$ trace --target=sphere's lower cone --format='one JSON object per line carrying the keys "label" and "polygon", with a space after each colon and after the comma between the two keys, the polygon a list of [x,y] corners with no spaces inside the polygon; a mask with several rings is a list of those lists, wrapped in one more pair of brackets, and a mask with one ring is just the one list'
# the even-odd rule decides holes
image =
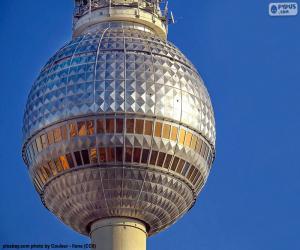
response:
{"label": "sphere's lower cone", "polygon": [[96,222],[91,226],[91,232],[90,234],[92,242],[92,249],[101,250],[146,250],[146,245],[147,233],[145,225],[141,222],[137,220],[126,218],[110,218],[106,219],[103,219]]}

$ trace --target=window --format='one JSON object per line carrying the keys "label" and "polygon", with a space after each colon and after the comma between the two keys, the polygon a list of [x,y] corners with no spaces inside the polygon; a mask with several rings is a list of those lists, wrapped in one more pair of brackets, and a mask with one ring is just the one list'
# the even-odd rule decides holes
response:
{"label": "window", "polygon": [[116,119],[116,133],[123,133],[123,119]]}
{"label": "window", "polygon": [[152,165],[156,165],[157,155],[158,157],[158,151],[154,151],[154,149],[151,154],[150,163]]}
{"label": "window", "polygon": [[163,167],[168,169],[170,165],[172,159],[172,155],[167,154],[166,161],[165,159],[164,166]]}
{"label": "window", "polygon": [[135,133],[139,134],[143,134],[144,122],[144,120],[137,119],[136,122]]}
{"label": "window", "polygon": [[157,137],[161,137],[162,125],[162,123],[158,122],[156,122],[155,127],[155,136]]}
{"label": "window", "polygon": [[61,127],[61,132],[62,138],[63,140],[67,140],[67,129],[66,125],[65,125]]}
{"label": "window", "polygon": [[140,162],[141,152],[141,148],[134,148],[133,161],[133,162],[138,163]]}
{"label": "window", "polygon": [[206,151],[206,144],[204,142],[202,143],[201,154],[200,152],[201,156],[205,157],[204,156]]}
{"label": "window", "polygon": [[160,152],[158,157],[157,164],[158,166],[162,167],[165,159],[166,153]]}
{"label": "window", "polygon": [[179,163],[176,170],[177,173],[181,174],[183,167],[185,163],[185,161],[181,159],[179,162]]}
{"label": "window", "polygon": [[100,134],[105,133],[105,125],[104,120],[97,120],[97,133]]}
{"label": "window", "polygon": [[107,148],[107,162],[115,162],[115,148],[114,148],[110,147],[112,148]]}
{"label": "window", "polygon": [[84,164],[90,164],[90,162],[88,150],[83,150],[81,151]]}
{"label": "window", "polygon": [[58,172],[62,172],[63,171],[63,167],[60,160],[59,159],[55,159],[55,164],[58,171]]}
{"label": "window", "polygon": [[61,141],[62,139],[61,132],[60,128],[56,128],[53,130],[54,138],[54,142],[56,143]]}
{"label": "window", "polygon": [[184,129],[180,129],[179,141],[180,142],[178,143],[183,145],[184,143],[185,137],[185,133],[186,133]]}
{"label": "window", "polygon": [[199,138],[198,138],[196,147],[196,151],[200,154],[202,145],[202,140]]}
{"label": "window", "polygon": [[201,175],[200,171],[197,170],[197,173],[193,179],[192,177],[192,181],[193,185],[195,185],[199,179]]}
{"label": "window", "polygon": [[190,146],[192,138],[192,134],[189,132],[186,134],[185,141],[184,145],[188,147]]}
{"label": "window", "polygon": [[50,161],[49,160],[48,164],[54,176],[58,175],[56,174],[58,173],[55,165],[54,162]]}
{"label": "window", "polygon": [[94,129],[94,121],[92,120],[90,120],[86,122],[87,131],[87,135],[94,135],[95,130]]}
{"label": "window", "polygon": [[152,121],[145,121],[145,135],[147,135],[152,136],[153,130],[152,131],[153,123]]}
{"label": "window", "polygon": [[65,170],[69,169],[69,165],[67,160],[66,157],[67,156],[60,156],[59,158],[62,166],[64,170]]}
{"label": "window", "polygon": [[146,164],[148,163],[148,161],[150,150],[148,149],[143,149],[142,157],[141,162],[141,163]]}
{"label": "window", "polygon": [[123,147],[116,147],[116,160],[119,162],[123,162]]}
{"label": "window", "polygon": [[48,135],[45,134],[41,135],[41,137],[42,145],[44,149],[48,147],[48,141],[47,136]]}
{"label": "window", "polygon": [[35,141],[33,141],[32,146],[33,146],[34,154],[37,155],[38,153],[37,146]]}
{"label": "window", "polygon": [[197,137],[194,135],[193,135],[191,143],[191,146],[190,146],[194,151],[196,149]]}
{"label": "window", "polygon": [[97,152],[96,148],[92,148],[91,150],[90,148],[90,157],[91,163],[96,164],[98,161],[97,156]]}
{"label": "window", "polygon": [[42,150],[42,145],[40,137],[37,137],[36,140],[37,148],[38,152],[41,152]]}
{"label": "window", "polygon": [[177,139],[178,129],[179,128],[175,127],[172,126],[171,136],[171,140],[176,141]]}
{"label": "window", "polygon": [[106,162],[107,161],[106,158],[106,152],[105,148],[101,147],[100,149],[99,147],[99,161],[102,162]]}
{"label": "window", "polygon": [[126,129],[127,133],[134,133],[134,119],[127,119],[126,122]]}
{"label": "window", "polygon": [[86,122],[85,121],[81,121],[77,123],[78,129],[78,135],[81,136],[86,136],[87,134]]}
{"label": "window", "polygon": [[78,135],[77,131],[77,127],[75,123],[71,123],[73,124],[69,124],[70,136],[70,137],[74,137]]}
{"label": "window", "polygon": [[75,151],[77,152],[74,152],[75,159],[77,164],[77,166],[81,166],[82,164],[82,159],[81,158],[80,151]]}
{"label": "window", "polygon": [[194,171],[191,176],[190,181],[193,182],[195,178],[199,171],[197,171],[199,170],[195,168]]}
{"label": "window", "polygon": [[70,168],[73,168],[74,166],[74,162],[71,154],[70,153],[66,155],[66,158]]}
{"label": "window", "polygon": [[126,147],[125,157],[125,161],[128,162],[132,162],[132,150],[133,152],[132,148],[128,147]]}
{"label": "window", "polygon": [[112,133],[113,135],[115,128],[114,130],[115,124],[115,120],[113,119],[107,119],[106,122],[106,129],[107,133]]}
{"label": "window", "polygon": [[172,163],[171,170],[174,171],[176,170],[177,165],[179,161],[179,158],[177,157],[175,157]]}
{"label": "window", "polygon": [[187,178],[189,181],[190,179],[190,178],[192,175],[195,169],[194,165],[193,167],[192,165],[188,173]]}
{"label": "window", "polygon": [[171,138],[170,137],[171,126],[167,124],[164,124],[163,129],[163,138],[167,139]]}
{"label": "window", "polygon": [[185,176],[186,176],[187,173],[189,169],[190,165],[188,162],[185,162],[185,164],[183,168],[182,175]]}

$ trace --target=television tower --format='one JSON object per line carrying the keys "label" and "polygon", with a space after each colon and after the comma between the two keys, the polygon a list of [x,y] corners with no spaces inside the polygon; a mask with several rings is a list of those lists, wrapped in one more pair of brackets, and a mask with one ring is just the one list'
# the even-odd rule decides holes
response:
{"label": "television tower", "polygon": [[81,234],[90,236],[97,249],[106,250],[146,250],[146,238],[169,227],[185,214],[194,204],[208,177],[215,155],[215,141],[216,137],[214,115],[209,95],[203,81],[192,64],[174,45],[167,41],[168,22],[174,18],[168,12],[167,3],[160,0],[75,0],[72,40],[63,46],[43,67],[29,94],[24,116],[23,132],[24,136],[22,154],[35,187],[45,207],[53,213],[63,222]]}

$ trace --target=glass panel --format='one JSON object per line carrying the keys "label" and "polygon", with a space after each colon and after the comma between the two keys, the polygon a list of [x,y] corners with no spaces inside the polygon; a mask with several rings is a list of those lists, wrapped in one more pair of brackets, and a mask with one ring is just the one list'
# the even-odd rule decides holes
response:
{"label": "glass panel", "polygon": [[97,120],[97,134],[100,134],[105,133],[105,123],[104,122],[106,121],[102,120]]}
{"label": "glass panel", "polygon": [[134,148],[133,161],[134,162],[139,163],[140,162],[141,152],[141,148]]}
{"label": "glass panel", "polygon": [[155,127],[155,136],[157,137],[161,137],[162,125],[162,123],[158,122],[156,122]]}
{"label": "glass panel", "polygon": [[97,152],[96,148],[92,148],[91,150],[90,148],[90,157],[91,163],[96,164],[98,161],[97,156]]}
{"label": "glass panel", "polygon": [[177,167],[176,171],[177,173],[181,173],[184,165],[185,161],[181,159]]}
{"label": "glass panel", "polygon": [[132,150],[133,152],[132,148],[126,147],[125,157],[125,161],[128,162],[130,162],[131,164],[132,160]]}
{"label": "glass panel", "polygon": [[175,127],[172,126],[171,136],[171,140],[176,141],[177,139],[178,129],[179,128]]}
{"label": "glass panel", "polygon": [[163,165],[166,154],[162,152],[160,152],[158,157],[157,164],[158,166],[162,167]]}
{"label": "glass panel", "polygon": [[152,136],[153,122],[151,121],[145,121],[145,135],[147,135]]}
{"label": "glass panel", "polygon": [[69,169],[69,165],[67,160],[66,157],[67,156],[60,156],[59,158],[63,168],[65,169],[63,170],[65,170]]}
{"label": "glass panel", "polygon": [[60,142],[62,139],[61,132],[60,128],[55,128],[53,132],[54,134],[54,139],[55,143]]}
{"label": "glass panel", "polygon": [[134,119],[127,119],[126,122],[126,129],[127,133],[134,133]]}
{"label": "glass panel", "polygon": [[123,162],[123,147],[117,147],[116,150],[116,160],[119,162]]}
{"label": "glass panel", "polygon": [[90,164],[90,162],[88,150],[82,150],[81,153],[82,153],[82,157],[84,164]]}
{"label": "glass panel", "polygon": [[167,168],[168,169],[170,165],[170,163],[172,159],[172,155],[167,154],[167,156],[164,164],[164,168]]}
{"label": "glass panel", "polygon": [[115,162],[115,148],[107,148],[107,162]]}
{"label": "glass panel", "polygon": [[194,135],[193,135],[191,143],[191,146],[190,146],[194,151],[196,149],[197,137]]}
{"label": "glass panel", "polygon": [[45,181],[47,181],[50,176],[42,166],[40,169],[41,176],[42,175],[43,176]]}
{"label": "glass panel", "polygon": [[38,152],[41,152],[42,150],[42,145],[40,137],[38,137],[37,136],[36,141]]}
{"label": "glass panel", "polygon": [[144,120],[137,119],[136,121],[135,132],[135,133],[139,134],[143,134]]}
{"label": "glass panel", "polygon": [[186,133],[184,129],[180,129],[179,141],[180,142],[178,143],[183,145],[184,143],[185,137],[185,133]]}
{"label": "glass panel", "polygon": [[54,142],[54,140],[53,131],[48,131],[47,136],[48,134],[48,139],[49,145],[53,144]]}
{"label": "glass panel", "polygon": [[42,170],[44,173],[45,178],[47,175],[47,178],[50,178],[52,175],[50,170],[49,170],[47,165],[44,165],[42,168]]}
{"label": "glass panel", "polygon": [[58,171],[58,172],[62,172],[63,170],[62,164],[61,163],[59,159],[58,158],[54,160],[55,162],[56,167]]}
{"label": "glass panel", "polygon": [[188,173],[187,178],[188,179],[190,180],[190,178],[193,173],[195,169],[194,165],[193,167],[192,165]]}
{"label": "glass panel", "polygon": [[116,119],[116,133],[123,133],[123,119]]}
{"label": "glass panel", "polygon": [[41,137],[42,145],[44,149],[47,148],[48,144],[48,139],[46,134],[43,134]]}
{"label": "glass panel", "polygon": [[150,150],[148,149],[143,149],[142,157],[141,162],[141,163],[146,164],[148,163],[148,161]]}
{"label": "glass panel", "polygon": [[77,164],[77,166],[81,166],[82,165],[82,161],[80,151],[76,151],[78,152],[74,152],[75,159]]}
{"label": "glass panel", "polygon": [[168,139],[170,138],[171,125],[165,124],[164,123],[163,130],[163,138]]}
{"label": "glass panel", "polygon": [[192,138],[192,135],[189,131],[186,135],[185,140],[185,144],[184,145],[188,147],[190,146]]}
{"label": "glass panel", "polygon": [[86,122],[87,130],[87,134],[89,135],[93,135],[95,131],[94,128],[94,121],[92,120],[90,120]]}
{"label": "glass panel", "polygon": [[77,123],[78,129],[78,135],[81,136],[85,136],[87,135],[86,122],[84,121],[79,122]]}
{"label": "glass panel", "polygon": [[54,162],[50,161],[49,160],[48,164],[53,174],[53,176],[56,176],[58,173],[55,165]]}
{"label": "glass panel", "polygon": [[179,162],[179,158],[177,157],[175,157],[172,163],[171,170],[175,171],[178,163]]}
{"label": "glass panel", "polygon": [[201,177],[199,176],[201,175],[200,171],[197,170],[197,175],[195,175],[195,178],[192,178],[192,181],[193,184],[194,186]]}
{"label": "glass panel", "polygon": [[154,151],[154,149],[151,154],[150,160],[150,164],[152,165],[156,165],[157,155],[158,157],[158,151]]}
{"label": "glass panel", "polygon": [[101,147],[100,149],[99,147],[99,161],[102,162],[106,162],[107,161],[106,158],[106,152],[105,148]]}
{"label": "glass panel", "polygon": [[73,168],[74,166],[74,162],[71,154],[70,153],[66,155],[66,158],[70,168]]}
{"label": "glass panel", "polygon": [[67,129],[66,125],[65,125],[61,127],[61,131],[62,137],[63,140],[67,140]]}
{"label": "glass panel", "polygon": [[42,172],[39,168],[36,172],[36,174],[44,185],[45,181],[46,183],[46,180],[42,173]]}
{"label": "glass panel", "polygon": [[77,127],[75,123],[71,123],[73,124],[69,124],[70,136],[70,137],[74,137],[78,135],[77,131]]}
{"label": "glass panel", "polygon": [[115,122],[114,121],[116,120],[112,119],[107,119],[106,122],[106,129],[107,133],[114,133],[115,128],[114,130],[115,123],[114,125]]}
{"label": "glass panel", "polygon": [[190,181],[193,182],[195,178],[199,171],[197,171],[199,170],[195,168],[193,174],[191,176]]}

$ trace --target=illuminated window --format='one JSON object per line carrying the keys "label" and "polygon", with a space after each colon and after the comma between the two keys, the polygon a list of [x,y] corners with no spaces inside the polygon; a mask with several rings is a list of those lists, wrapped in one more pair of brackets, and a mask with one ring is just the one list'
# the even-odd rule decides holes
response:
{"label": "illuminated window", "polygon": [[123,133],[123,119],[116,119],[116,133]]}
{"label": "illuminated window", "polygon": [[142,157],[141,162],[141,163],[146,164],[148,163],[148,161],[150,150],[148,149],[143,149]]}
{"label": "illuminated window", "polygon": [[157,155],[158,157],[158,151],[154,151],[154,149],[151,154],[150,160],[150,164],[152,165],[156,165]]}
{"label": "illuminated window", "polygon": [[151,121],[145,121],[145,135],[146,135],[152,136],[153,129],[152,131],[153,126],[153,122]]}
{"label": "illuminated window", "polygon": [[55,164],[58,171],[58,172],[62,172],[63,171],[63,167],[60,160],[59,159],[55,159]]}
{"label": "illuminated window", "polygon": [[36,140],[37,148],[38,152],[41,152],[42,150],[42,145],[40,137],[37,137]]}
{"label": "illuminated window", "polygon": [[162,152],[160,152],[158,157],[157,164],[158,166],[162,167],[165,159],[166,154]]}
{"label": "illuminated window", "polygon": [[172,155],[167,154],[167,156],[163,167],[168,169],[170,165],[172,159]]}
{"label": "illuminated window", "polygon": [[58,175],[56,174],[58,173],[55,165],[54,162],[50,161],[49,160],[48,164],[54,176]]}
{"label": "illuminated window", "polygon": [[167,124],[164,124],[163,129],[163,138],[167,139],[171,138],[170,137],[171,126]]}
{"label": "illuminated window", "polygon": [[70,168],[73,168],[74,166],[74,162],[71,154],[70,153],[66,155],[66,158]]}
{"label": "illuminated window", "polygon": [[48,131],[48,133],[47,133],[49,145],[53,144],[54,142],[54,140],[53,131]]}
{"label": "illuminated window", "polygon": [[97,120],[97,133],[100,134],[105,133],[105,121],[103,120]]}
{"label": "illuminated window", "polygon": [[137,119],[136,121],[135,132],[137,134],[143,134],[144,124],[144,120]]}
{"label": "illuminated window", "polygon": [[185,164],[183,168],[182,175],[185,176],[186,176],[187,173],[189,169],[190,165],[188,162],[185,162]]}
{"label": "illuminated window", "polygon": [[92,148],[91,150],[90,148],[90,159],[92,164],[96,164],[98,161],[97,156],[97,152],[96,148]]}
{"label": "illuminated window", "polygon": [[82,153],[82,157],[84,164],[90,164],[90,162],[88,150],[82,150],[81,153]]}
{"label": "illuminated window", "polygon": [[132,148],[126,147],[125,157],[125,161],[128,162],[132,162],[132,150],[133,152]]}
{"label": "illuminated window", "polygon": [[194,150],[196,149],[197,137],[194,135],[193,135],[190,147]]}
{"label": "illuminated window", "polygon": [[48,147],[48,141],[46,133],[45,135],[44,133],[41,137],[42,145],[44,149]]}
{"label": "illuminated window", "polygon": [[172,126],[171,136],[171,140],[176,141],[177,139],[178,129],[179,128],[175,127]]}
{"label": "illuminated window", "polygon": [[181,174],[185,161],[181,159],[179,162],[178,166],[177,167],[176,172]]}
{"label": "illuminated window", "polygon": [[188,147],[190,146],[192,138],[192,134],[189,132],[186,134],[185,141],[184,145]]}
{"label": "illuminated window", "polygon": [[114,119],[107,119],[106,122],[106,129],[107,133],[114,133],[115,121]]}
{"label": "illuminated window", "polygon": [[155,136],[157,137],[161,137],[162,129],[162,123],[158,122],[156,122],[155,127]]}
{"label": "illuminated window", "polygon": [[140,162],[141,153],[141,149],[139,148],[134,148],[133,161],[133,162],[138,163]]}
{"label": "illuminated window", "polygon": [[81,136],[86,136],[87,134],[86,122],[84,121],[79,122],[77,123],[78,129],[78,135]]}
{"label": "illuminated window", "polygon": [[88,135],[94,135],[95,130],[94,129],[94,121],[92,120],[90,120],[86,122],[87,132]]}
{"label": "illuminated window", "polygon": [[184,144],[185,136],[186,133],[184,129],[180,129],[179,140],[179,144],[183,144],[182,145]]}
{"label": "illuminated window", "polygon": [[67,140],[67,129],[66,125],[65,125],[61,127],[61,132],[62,138],[63,140]]}
{"label": "illuminated window", "polygon": [[123,147],[116,147],[116,160],[119,162],[123,162]]}
{"label": "illuminated window", "polygon": [[81,166],[82,165],[82,161],[80,151],[76,151],[75,153],[74,151],[75,161],[76,159],[77,166]]}
{"label": "illuminated window", "polygon": [[178,163],[179,162],[179,158],[177,157],[175,157],[172,163],[171,170],[175,171]]}
{"label": "illuminated window", "polygon": [[77,131],[77,127],[75,123],[71,124],[69,124],[70,136],[70,137],[74,137],[78,135]]}
{"label": "illuminated window", "polygon": [[134,119],[127,119],[126,122],[126,129],[127,133],[134,133]]}
{"label": "illuminated window", "polygon": [[67,160],[66,157],[67,156],[60,156],[59,158],[62,166],[64,170],[65,170],[69,169],[69,165]]}
{"label": "illuminated window", "polygon": [[54,139],[55,143],[60,142],[62,140],[61,133],[61,132],[60,128],[55,128],[53,132],[54,136]]}
{"label": "illuminated window", "polygon": [[106,152],[105,148],[101,147],[100,149],[99,147],[99,158],[100,162],[106,162],[107,161],[106,158]]}
{"label": "illuminated window", "polygon": [[112,148],[107,148],[107,162],[115,162],[115,148],[114,148],[110,147]]}

